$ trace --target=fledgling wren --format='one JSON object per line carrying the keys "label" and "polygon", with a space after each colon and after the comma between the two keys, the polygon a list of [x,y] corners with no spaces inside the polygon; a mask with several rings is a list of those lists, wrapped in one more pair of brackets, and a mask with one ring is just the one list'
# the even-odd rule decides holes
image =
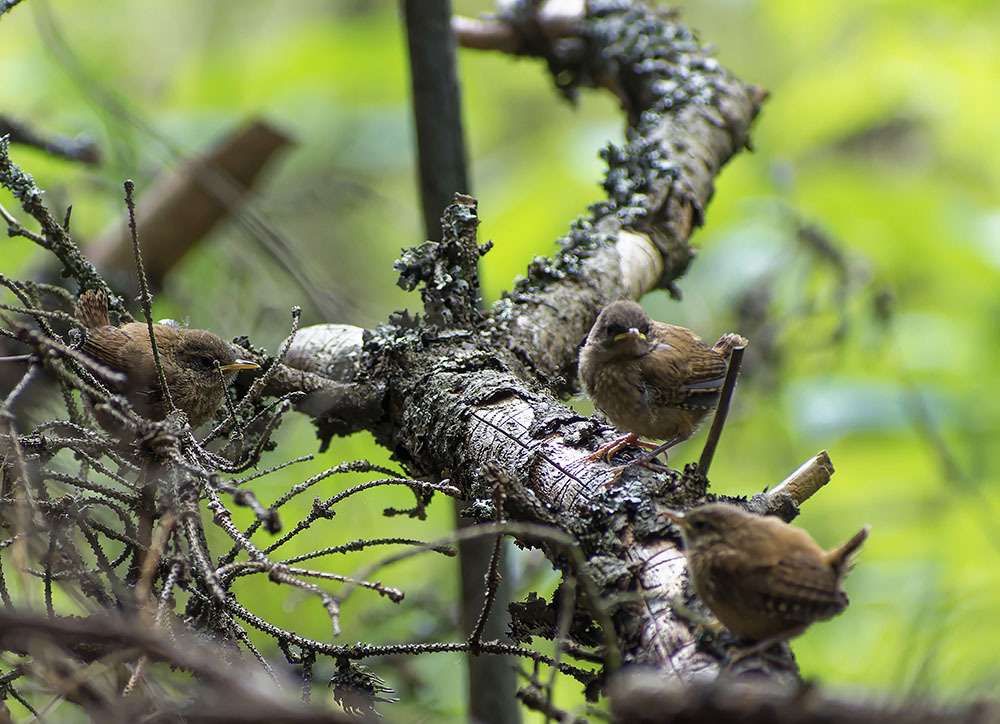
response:
{"label": "fledgling wren", "polygon": [[747,340],[735,333],[726,334],[713,346],[708,346],[688,328],[651,320],[641,306],[632,301],[620,300],[605,307],[596,320],[580,353],[579,372],[585,390],[596,406],[613,425],[629,434],[600,449],[591,459],[610,455],[628,443],[651,448],[658,447],[638,440],[638,436],[666,440],[659,452],[690,437],[717,404],[733,349],[747,345]]}
{"label": "fledgling wren", "polygon": [[694,508],[684,513],[668,512],[664,514],[680,527],[693,590],[725,627],[740,639],[759,643],[743,654],[762,651],[772,644],[798,636],[812,623],[834,617],[847,607],[848,599],[842,587],[842,580],[852,565],[852,556],[867,538],[870,528],[866,526],[840,546],[825,552],[806,531],[789,525],[776,517],[756,515],[728,503],[711,503]]}
{"label": "fledgling wren", "polygon": [[[210,419],[222,402],[224,389],[239,369],[258,369],[258,364],[236,358],[229,344],[210,331],[153,324],[154,334],[164,374],[173,404],[186,414],[192,428],[196,428]],[[77,302],[77,318],[89,329],[80,350],[100,363],[125,375],[126,381],[116,391],[126,396],[140,415],[158,420],[165,418],[169,410],[157,376],[147,323],[134,322],[118,327],[110,325],[107,296],[103,291],[87,290],[80,295]]]}

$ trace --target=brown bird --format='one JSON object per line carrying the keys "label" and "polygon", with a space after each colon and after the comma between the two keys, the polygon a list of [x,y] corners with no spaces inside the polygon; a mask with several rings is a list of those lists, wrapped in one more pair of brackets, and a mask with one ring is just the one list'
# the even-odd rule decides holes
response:
{"label": "brown bird", "polygon": [[[224,388],[239,369],[258,369],[258,364],[236,358],[229,344],[209,331],[154,324],[154,334],[166,382],[174,405],[185,413],[191,426],[198,427],[211,417],[222,403]],[[139,414],[157,420],[165,418],[170,411],[157,377],[147,323],[134,322],[118,327],[110,325],[107,296],[103,291],[87,290],[78,297],[77,317],[88,329],[81,351],[111,369],[124,373],[126,380],[116,391],[126,396]]]}
{"label": "brown bird", "polygon": [[725,627],[738,637],[758,644],[743,652],[740,657],[766,649],[774,643],[792,638],[802,633],[811,623],[832,618],[847,607],[848,599],[842,587],[842,580],[852,565],[852,556],[867,538],[870,529],[867,525],[846,542],[830,551],[824,551],[805,530],[793,527],[773,516],[756,515],[728,503],[712,503],[693,508],[685,513],[669,512],[664,514],[680,527],[690,576],[695,592]]}
{"label": "brown bird", "polygon": [[[687,328],[651,320],[641,306],[632,301],[620,300],[605,307],[597,318],[580,353],[579,370],[585,390],[596,406],[616,427],[630,433],[597,451],[591,459],[611,455],[628,443],[656,449],[648,459],[691,436],[703,420],[717,405],[733,349],[747,345],[745,338],[735,333],[726,334],[711,348]],[[667,441],[659,447],[639,440],[638,435]]]}

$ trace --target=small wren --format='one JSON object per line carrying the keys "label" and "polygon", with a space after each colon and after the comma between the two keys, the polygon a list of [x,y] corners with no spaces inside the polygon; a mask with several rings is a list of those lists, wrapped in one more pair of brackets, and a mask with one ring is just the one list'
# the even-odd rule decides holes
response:
{"label": "small wren", "polygon": [[[632,301],[620,300],[605,307],[597,318],[580,353],[579,372],[585,390],[596,406],[613,425],[629,434],[600,449],[591,459],[611,455],[626,444],[636,444],[661,451],[690,437],[717,404],[733,349],[747,345],[747,340],[735,333],[726,334],[710,347],[687,328],[651,320],[641,306]],[[665,440],[665,444],[658,447],[639,440],[639,436]]]}
{"label": "small wren", "polygon": [[[225,387],[239,369],[258,369],[258,364],[237,358],[228,343],[209,331],[154,324],[154,334],[166,382],[174,405],[185,413],[192,428],[198,427],[210,419],[222,402]],[[80,295],[77,302],[77,317],[88,329],[81,351],[111,369],[124,373],[126,380],[116,391],[126,396],[140,415],[158,420],[163,419],[170,412],[157,376],[147,323],[134,322],[118,327],[110,325],[107,296],[103,291],[87,290]]]}
{"label": "small wren", "polygon": [[728,503],[712,503],[693,508],[685,513],[665,512],[680,528],[691,581],[695,592],[726,628],[739,638],[758,643],[739,657],[764,650],[774,643],[800,635],[811,623],[835,617],[847,607],[848,599],[842,587],[842,580],[852,565],[852,556],[867,538],[870,528],[866,526],[840,546],[825,552],[805,530],[793,527],[773,516],[756,515]]}

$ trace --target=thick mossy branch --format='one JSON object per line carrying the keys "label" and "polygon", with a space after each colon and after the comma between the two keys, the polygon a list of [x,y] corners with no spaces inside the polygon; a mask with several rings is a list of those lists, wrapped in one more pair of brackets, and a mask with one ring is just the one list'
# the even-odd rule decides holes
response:
{"label": "thick mossy branch", "polygon": [[[367,370],[361,377],[386,380],[385,415],[374,430],[377,439],[416,475],[450,479],[470,502],[470,515],[480,520],[506,518],[554,527],[572,535],[586,563],[577,566],[558,549],[528,537],[518,537],[521,544],[541,546],[556,566],[581,583],[580,605],[596,619],[606,621],[602,636],[613,636],[624,662],[646,662],[671,670],[680,682],[714,677],[718,671],[718,659],[694,646],[687,624],[676,617],[670,601],[682,594],[683,557],[659,512],[663,507],[688,507],[705,498],[707,481],[693,471],[654,473],[644,469],[629,469],[615,488],[604,487],[617,476],[614,468],[585,460],[594,447],[612,435],[609,427],[569,409],[525,373],[518,359],[494,337],[489,317],[470,328],[438,329],[406,316],[372,334],[365,345]],[[463,247],[475,249],[475,224],[465,224]],[[495,503],[497,478],[507,479],[501,507]],[[445,215],[446,226],[459,208],[453,205]]]}
{"label": "thick mossy branch", "polygon": [[[608,88],[619,98],[629,120],[625,144],[610,144],[601,154],[609,166],[602,185],[607,195],[574,224],[554,259],[538,258],[509,294],[494,307],[496,324],[524,365],[560,390],[573,389],[576,350],[603,305],[617,298],[637,297],[659,286],[677,293],[672,283],[685,272],[695,253],[687,243],[695,227],[703,224],[704,210],[714,191],[714,178],[729,159],[747,145],[751,125],[766,94],[758,88],[742,82],[710,57],[687,28],[649,9],[623,2],[588,3],[588,16],[570,24],[565,16],[551,17],[526,3],[498,21],[504,37],[534,29],[517,51],[547,58],[559,88],[571,96],[582,86]],[[460,43],[467,36],[459,30]]]}
{"label": "thick mossy branch", "polygon": [[[627,471],[622,485],[606,490],[616,471],[585,459],[613,430],[566,407],[553,395],[575,388],[577,350],[601,307],[615,298],[640,296],[681,276],[693,256],[687,240],[702,217],[720,167],[743,146],[764,94],[744,84],[708,57],[687,30],[648,10],[602,4],[584,21],[560,25],[567,33],[558,41],[542,33],[532,47],[541,48],[565,88],[590,85],[611,89],[621,99],[630,121],[625,144],[607,148],[606,199],[592,206],[587,217],[576,222],[555,258],[537,258],[511,291],[484,316],[474,310],[478,296],[475,204],[461,196],[444,214],[445,242],[411,249],[397,265],[405,289],[421,289],[427,320],[402,313],[366,337],[357,378],[384,381],[383,415],[373,427],[376,438],[416,475],[450,479],[471,503],[470,514],[484,521],[499,515],[487,466],[510,481],[502,511],[508,518],[559,528],[574,537],[587,563],[577,568],[544,542],[518,539],[523,544],[543,546],[556,567],[596,593],[582,596],[579,605],[610,625],[625,662],[651,662],[682,682],[717,676],[719,659],[695,646],[689,626],[675,615],[671,601],[683,595],[683,557],[657,512],[661,506],[686,507],[705,496],[706,481],[695,473]],[[507,28],[528,28],[533,22],[512,23]],[[515,12],[534,13],[527,2]],[[784,674],[769,668],[768,675],[780,679]]]}

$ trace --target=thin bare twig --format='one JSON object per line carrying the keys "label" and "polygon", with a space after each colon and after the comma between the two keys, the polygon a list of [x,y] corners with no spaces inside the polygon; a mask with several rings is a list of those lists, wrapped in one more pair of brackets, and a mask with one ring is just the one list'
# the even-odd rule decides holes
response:
{"label": "thin bare twig", "polygon": [[717,447],[728,412],[745,348],[741,346],[732,350],[726,375],[718,403],[703,451],[698,463],[698,472],[701,476],[706,477]]}
{"label": "thin bare twig", "polygon": [[499,566],[503,540],[503,535],[497,535],[495,540],[486,580],[486,594],[482,609],[473,630],[468,637],[471,652],[476,654],[476,648],[481,642],[484,631],[499,588],[500,580]]}
{"label": "thin bare twig", "polygon": [[130,180],[124,181],[125,199],[128,211],[129,223],[135,265],[140,291],[140,302],[147,326],[158,381],[165,398],[167,408],[172,411],[177,409],[173,402],[162,365],[154,330],[151,308],[152,297],[142,260],[135,217],[135,207],[133,199],[134,183]]}

